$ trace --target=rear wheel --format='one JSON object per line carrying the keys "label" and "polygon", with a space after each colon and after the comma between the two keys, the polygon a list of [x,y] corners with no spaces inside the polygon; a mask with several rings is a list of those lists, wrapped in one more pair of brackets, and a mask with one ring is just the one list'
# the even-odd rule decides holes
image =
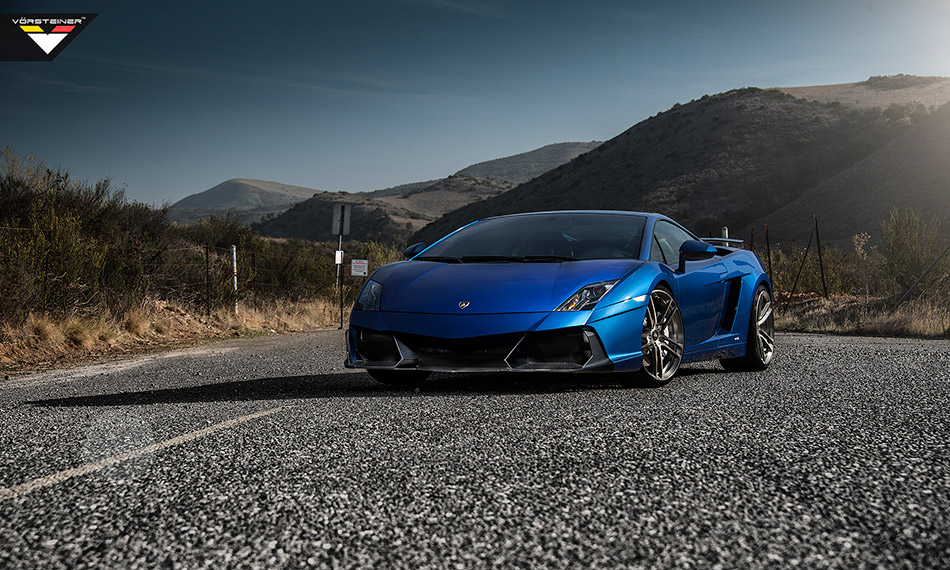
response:
{"label": "rear wheel", "polygon": [[661,386],[667,384],[677,372],[684,353],[684,327],[681,312],[671,292],[661,286],[651,293],[643,325],[641,340],[642,344],[643,364],[638,376],[640,383],[652,386]]}
{"label": "rear wheel", "polygon": [[377,369],[368,369],[367,371],[372,378],[378,382],[391,386],[413,387],[419,384],[427,378],[431,373],[427,371],[405,370]]}
{"label": "rear wheel", "polygon": [[719,360],[727,371],[761,371],[766,369],[774,358],[775,353],[774,332],[774,314],[771,294],[765,285],[759,285],[753,298],[753,304],[750,316],[749,330],[747,334],[746,353],[744,357],[725,359]]}

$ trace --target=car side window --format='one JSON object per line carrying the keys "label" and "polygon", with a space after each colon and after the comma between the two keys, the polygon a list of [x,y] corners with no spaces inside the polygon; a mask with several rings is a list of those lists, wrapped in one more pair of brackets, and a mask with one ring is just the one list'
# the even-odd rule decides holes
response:
{"label": "car side window", "polygon": [[[666,264],[676,267],[679,263],[679,258],[680,248],[684,242],[693,238],[684,231],[671,223],[661,220],[656,223],[654,230],[654,243],[653,250],[659,247]],[[651,250],[651,260],[655,258]]]}
{"label": "car side window", "polygon": [[661,247],[657,239],[656,235],[654,235],[650,256],[650,261],[654,261],[662,263],[667,263],[665,258]]}

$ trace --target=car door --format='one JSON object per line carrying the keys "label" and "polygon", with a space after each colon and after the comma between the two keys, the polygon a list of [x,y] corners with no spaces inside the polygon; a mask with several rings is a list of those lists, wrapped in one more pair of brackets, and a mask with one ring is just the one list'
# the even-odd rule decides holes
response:
{"label": "car door", "polygon": [[673,272],[677,282],[678,302],[683,317],[685,332],[685,352],[695,352],[715,348],[718,325],[723,308],[726,270],[722,258],[717,255],[709,260],[689,261],[685,264],[685,273],[678,273],[680,249],[683,242],[696,238],[676,225],[665,220],[659,220],[654,227],[650,259],[668,265]]}

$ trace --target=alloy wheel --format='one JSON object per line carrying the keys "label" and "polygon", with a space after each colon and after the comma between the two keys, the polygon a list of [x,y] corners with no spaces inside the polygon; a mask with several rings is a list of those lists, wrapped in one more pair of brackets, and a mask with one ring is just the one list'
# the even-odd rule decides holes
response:
{"label": "alloy wheel", "polygon": [[642,341],[643,363],[643,372],[655,383],[666,383],[673,377],[681,363],[684,351],[684,327],[679,308],[671,293],[661,288],[652,291],[643,326]]}
{"label": "alloy wheel", "polygon": [[763,288],[758,291],[755,300],[754,310],[756,317],[755,331],[757,336],[756,343],[756,348],[758,353],[759,359],[763,365],[767,365],[773,360],[775,348],[774,337],[774,315],[772,307],[772,300],[769,292]]}

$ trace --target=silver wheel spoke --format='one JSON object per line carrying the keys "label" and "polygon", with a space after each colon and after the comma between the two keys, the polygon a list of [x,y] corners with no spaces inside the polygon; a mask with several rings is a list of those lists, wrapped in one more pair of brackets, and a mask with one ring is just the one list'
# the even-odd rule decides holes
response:
{"label": "silver wheel spoke", "polygon": [[760,317],[757,322],[757,326],[762,327],[768,320],[772,314],[771,303],[769,302],[764,309],[765,310],[760,310]]}
{"label": "silver wheel spoke", "polygon": [[670,319],[672,318],[675,313],[675,305],[671,302],[669,302],[666,307],[660,320],[658,324],[659,326],[664,327],[668,324]]}
{"label": "silver wheel spoke", "polygon": [[673,339],[667,336],[661,336],[660,339],[667,348],[669,350],[678,354],[680,352],[684,349],[682,345]]}

